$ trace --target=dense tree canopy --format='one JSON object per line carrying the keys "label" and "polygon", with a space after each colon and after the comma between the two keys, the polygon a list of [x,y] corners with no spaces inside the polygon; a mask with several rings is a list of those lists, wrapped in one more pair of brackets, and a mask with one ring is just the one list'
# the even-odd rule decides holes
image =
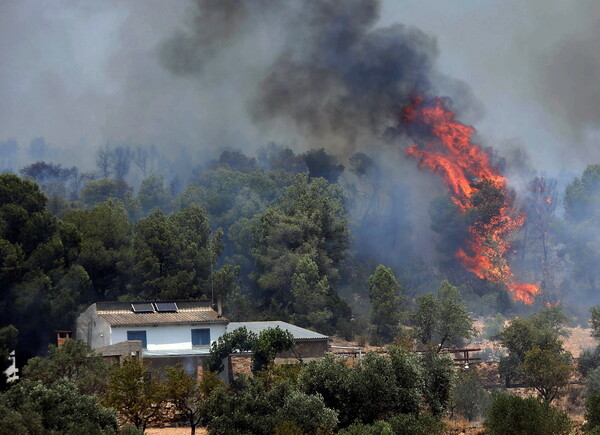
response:
{"label": "dense tree canopy", "polygon": [[[330,282],[339,279],[339,265],[350,245],[350,237],[347,218],[344,209],[341,189],[323,179],[310,179],[303,175],[295,176],[294,182],[283,194],[276,205],[270,206],[260,218],[260,223],[254,230],[254,246],[253,253],[256,263],[256,282],[261,292],[261,298],[265,304],[286,308],[293,300],[291,279],[300,260],[307,255],[317,266],[320,279],[327,277]],[[333,313],[332,322],[345,314],[343,304],[335,292],[328,291],[328,307]]]}
{"label": "dense tree canopy", "polygon": [[443,281],[436,296],[430,293],[416,297],[417,309],[411,314],[411,319],[414,326],[414,336],[424,345],[434,345],[438,353],[445,345],[456,344],[461,340],[468,339],[477,332],[473,325],[473,321],[464,304],[456,287],[451,285],[448,281]]}
{"label": "dense tree canopy", "polygon": [[564,350],[561,335],[568,319],[564,315],[560,307],[548,307],[527,318],[514,318],[502,331],[498,336],[503,346],[508,350],[508,355],[501,358],[499,370],[508,385],[512,379],[519,377],[524,379],[525,383],[535,389],[543,399],[550,402],[556,397],[566,385],[572,368],[570,359],[572,355]]}
{"label": "dense tree canopy", "polygon": [[59,381],[48,387],[37,381],[23,380],[6,392],[0,395],[0,425],[2,433],[27,434],[50,433],[72,434],[89,433],[116,433],[118,426],[115,412],[101,405],[97,397],[80,394],[74,384],[64,380]]}
{"label": "dense tree canopy", "polygon": [[394,336],[398,328],[400,320],[400,305],[403,297],[399,294],[400,287],[391,269],[380,264],[375,270],[368,280],[371,305],[371,324],[374,325],[376,335],[389,342]]}

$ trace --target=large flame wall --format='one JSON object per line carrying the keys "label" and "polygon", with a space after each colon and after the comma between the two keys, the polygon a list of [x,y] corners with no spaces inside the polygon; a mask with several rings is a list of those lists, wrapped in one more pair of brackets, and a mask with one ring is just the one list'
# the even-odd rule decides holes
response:
{"label": "large flame wall", "polygon": [[529,304],[533,302],[534,296],[540,292],[539,286],[534,284],[520,283],[516,280],[506,258],[511,245],[507,237],[524,224],[524,215],[515,215],[512,205],[512,197],[508,191],[506,178],[491,164],[489,155],[471,139],[474,129],[457,121],[453,112],[447,108],[442,99],[426,101],[422,98],[416,98],[411,105],[404,108],[401,115],[403,124],[412,124],[421,131],[426,130],[426,140],[407,149],[407,155],[417,160],[419,168],[424,168],[441,177],[448,189],[452,199],[464,214],[473,208],[472,199],[475,194],[480,192],[484,185],[501,192],[502,203],[495,214],[488,221],[472,223],[469,228],[470,238],[467,242],[465,249],[459,249],[456,256],[462,265],[482,279],[504,283],[514,299]]}

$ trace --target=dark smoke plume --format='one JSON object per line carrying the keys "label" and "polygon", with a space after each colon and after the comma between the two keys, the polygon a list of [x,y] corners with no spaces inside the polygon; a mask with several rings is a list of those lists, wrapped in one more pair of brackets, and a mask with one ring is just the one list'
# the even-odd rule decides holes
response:
{"label": "dark smoke plume", "polygon": [[[196,0],[193,17],[186,27],[163,44],[159,53],[162,64],[175,74],[200,74],[223,53],[251,34],[272,42],[267,43],[270,57],[268,64],[256,78],[256,92],[248,98],[248,109],[253,120],[263,125],[276,120],[289,121],[314,145],[326,146],[330,152],[341,141],[346,158],[358,146],[356,142],[381,135],[385,128],[396,123],[397,112],[416,94],[427,95],[436,90],[437,82],[447,84],[451,82],[435,72],[435,63],[438,53],[436,40],[418,29],[398,24],[384,28],[376,28],[381,2],[374,0],[338,1],[334,0],[284,1],[256,0],[251,2]],[[462,86],[461,95],[469,95]]]}

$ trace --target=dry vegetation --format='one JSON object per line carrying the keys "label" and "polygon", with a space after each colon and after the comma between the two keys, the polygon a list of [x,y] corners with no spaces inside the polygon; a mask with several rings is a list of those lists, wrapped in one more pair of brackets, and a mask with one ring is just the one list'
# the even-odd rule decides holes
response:
{"label": "dry vegetation", "polygon": [[[147,429],[145,433],[148,435],[186,435],[190,434],[190,427],[162,427],[160,428],[151,428]],[[196,428],[196,435],[206,435],[207,433],[206,429],[202,428]]]}

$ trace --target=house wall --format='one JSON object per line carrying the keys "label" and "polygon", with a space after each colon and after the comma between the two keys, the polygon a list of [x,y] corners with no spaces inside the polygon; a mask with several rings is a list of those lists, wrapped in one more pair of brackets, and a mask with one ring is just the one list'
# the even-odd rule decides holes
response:
{"label": "house wall", "polygon": [[111,328],[106,321],[99,317],[96,311],[96,304],[93,304],[84,311],[78,318],[76,324],[76,338],[86,341],[93,349],[106,346],[111,344],[110,339]]}
{"label": "house wall", "polygon": [[210,333],[211,343],[215,341],[225,333],[226,328],[226,324],[207,324],[205,325],[173,325],[141,326],[113,327],[111,333],[111,344],[113,344],[127,340],[127,331],[146,331],[147,347],[148,350],[167,350],[192,349],[191,329],[210,328]]}

